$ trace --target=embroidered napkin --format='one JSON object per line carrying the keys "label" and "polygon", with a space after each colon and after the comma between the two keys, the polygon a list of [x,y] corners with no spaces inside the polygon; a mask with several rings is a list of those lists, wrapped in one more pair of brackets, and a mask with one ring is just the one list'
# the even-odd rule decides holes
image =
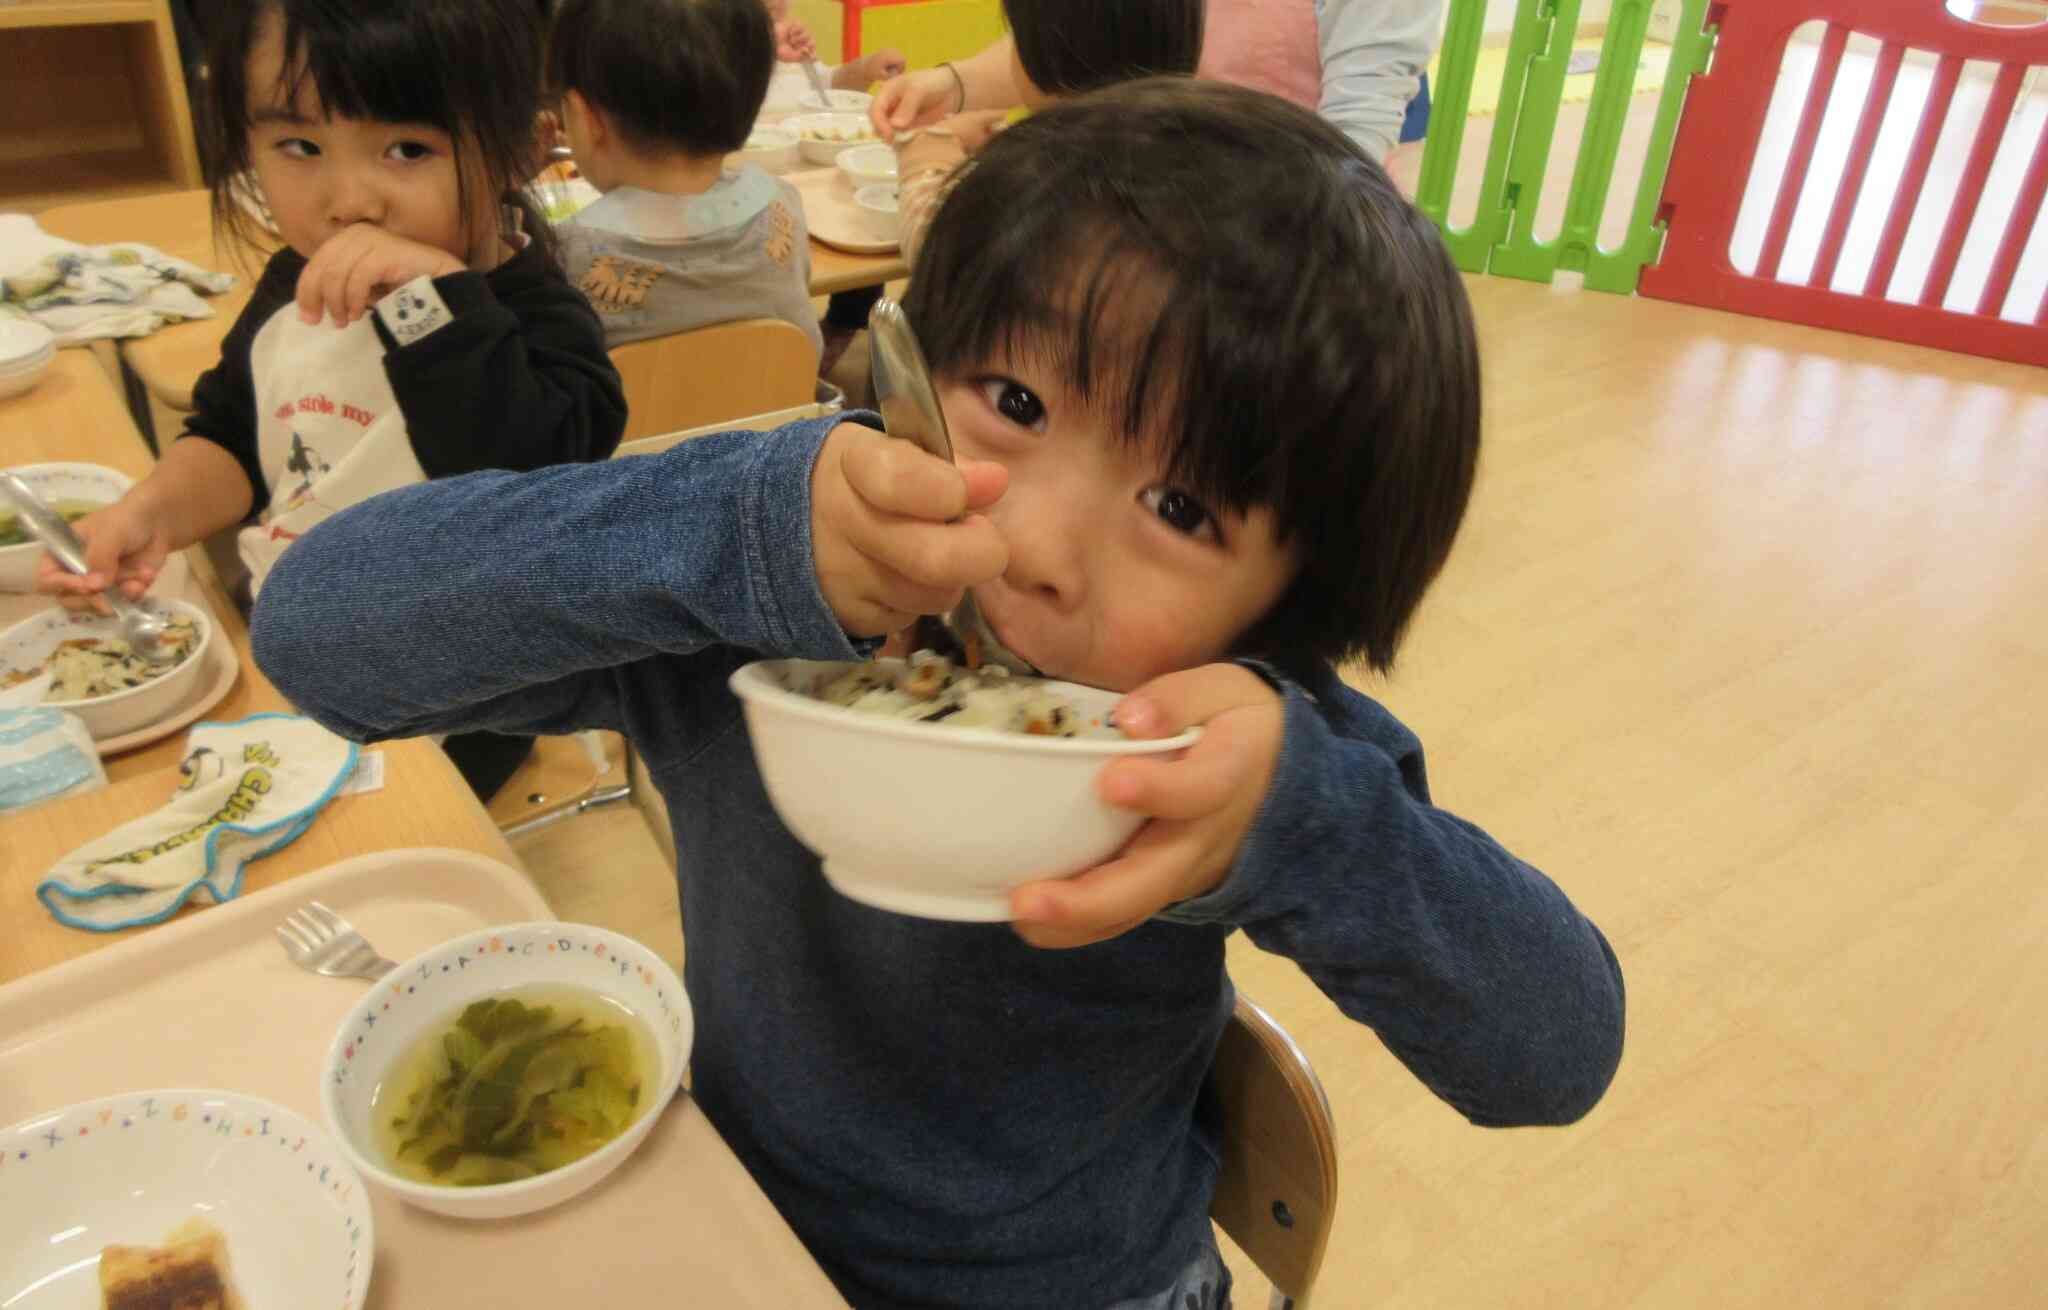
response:
{"label": "embroidered napkin", "polygon": [[290,843],[305,830],[354,770],[358,748],[302,716],[267,712],[231,723],[202,723],[189,734],[178,787],[168,805],[84,845],[59,861],[37,888],[37,896],[60,923],[94,931],[107,931],[164,920],[197,895],[218,904],[239,894],[245,865]]}
{"label": "embroidered napkin", "polygon": [[82,722],[72,713],[40,708],[0,709],[0,814],[58,797],[103,787],[107,781],[93,740]]}
{"label": "embroidered napkin", "polygon": [[167,324],[214,315],[199,292],[218,294],[233,287],[234,276],[211,271],[134,241],[87,247],[49,235],[25,214],[0,214],[0,304],[26,313],[55,333],[61,347],[102,338],[144,336]]}

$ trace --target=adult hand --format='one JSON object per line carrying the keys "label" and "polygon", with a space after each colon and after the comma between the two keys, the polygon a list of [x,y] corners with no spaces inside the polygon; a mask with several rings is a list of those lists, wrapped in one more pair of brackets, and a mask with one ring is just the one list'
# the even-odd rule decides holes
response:
{"label": "adult hand", "polygon": [[856,60],[842,64],[835,70],[834,85],[846,89],[864,91],[873,84],[895,78],[905,72],[907,65],[905,58],[899,50],[889,47],[866,53]]}
{"label": "adult hand", "polygon": [[1204,730],[1197,743],[1178,754],[1122,757],[1103,768],[1097,792],[1108,803],[1149,817],[1115,858],[1075,876],[1030,883],[1011,892],[1012,929],[1035,947],[1069,948],[1106,940],[1135,928],[1169,904],[1206,894],[1221,883],[1234,863],[1272,781],[1284,732],[1284,707],[1280,697],[1257,675],[1236,664],[1214,664],[1153,679],[1130,693],[1115,709],[1117,723],[1132,737],[1157,740],[1199,724]]}
{"label": "adult hand", "polygon": [[858,637],[879,636],[903,628],[919,615],[939,613],[957,603],[966,588],[999,576],[1008,564],[1007,547],[991,521],[978,512],[998,499],[1007,485],[1007,470],[985,460],[953,465],[904,440],[849,421],[835,427],[822,448],[812,473],[812,526],[814,561],[821,591],[844,630]]}
{"label": "adult hand", "polygon": [[903,74],[890,79],[875,92],[869,111],[872,125],[883,140],[892,142],[898,132],[934,124],[962,108],[962,89],[956,73],[947,67],[941,66]]}
{"label": "adult hand", "polygon": [[382,296],[421,275],[436,277],[465,270],[465,262],[447,251],[402,237],[368,222],[358,222],[342,230],[319,248],[300,275],[295,300],[303,322],[319,324],[325,314],[344,327],[359,318]]}
{"label": "adult hand", "polygon": [[56,595],[62,605],[71,610],[112,613],[100,593],[115,585],[132,599],[139,599],[156,578],[174,544],[168,525],[132,495],[78,520],[71,526],[85,544],[88,573],[76,576],[46,552],[37,563],[36,591]]}
{"label": "adult hand", "polygon": [[817,51],[815,41],[807,26],[799,20],[787,19],[776,23],[774,27],[777,60],[781,62],[804,62],[817,58]]}

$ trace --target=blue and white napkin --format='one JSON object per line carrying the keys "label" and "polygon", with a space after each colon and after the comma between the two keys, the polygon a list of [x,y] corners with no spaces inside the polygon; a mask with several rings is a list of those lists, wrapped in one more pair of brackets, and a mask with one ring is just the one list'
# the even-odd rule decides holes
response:
{"label": "blue and white napkin", "polygon": [[178,788],[168,805],[82,846],[56,863],[37,890],[38,898],[62,924],[94,931],[110,931],[164,920],[197,895],[217,904],[239,894],[244,866],[295,841],[353,773],[359,748],[302,716],[268,712],[230,723],[201,723],[189,733]]}
{"label": "blue and white napkin", "polygon": [[104,787],[107,781],[93,739],[78,716],[49,708],[0,708],[0,813],[12,812],[40,802]]}

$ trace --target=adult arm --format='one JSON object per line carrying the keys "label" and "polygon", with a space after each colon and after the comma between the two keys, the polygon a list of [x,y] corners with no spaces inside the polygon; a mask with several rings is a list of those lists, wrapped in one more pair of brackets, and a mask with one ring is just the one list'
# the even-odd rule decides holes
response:
{"label": "adult arm", "polygon": [[899,75],[880,87],[870,108],[871,122],[885,140],[893,140],[899,131],[931,125],[951,115],[965,111],[1009,109],[1023,102],[1025,87],[1019,85],[1013,38],[1006,36],[968,58]]}
{"label": "adult arm", "polygon": [[1322,60],[1321,113],[1359,144],[1376,161],[1385,161],[1396,146],[1408,105],[1419,89],[1419,81],[1441,36],[1444,0],[1317,0],[1317,18]]}

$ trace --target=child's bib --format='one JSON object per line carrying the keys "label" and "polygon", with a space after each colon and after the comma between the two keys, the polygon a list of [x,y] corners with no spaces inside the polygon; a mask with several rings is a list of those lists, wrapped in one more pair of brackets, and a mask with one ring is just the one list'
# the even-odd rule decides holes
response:
{"label": "child's bib", "polygon": [[260,329],[252,345],[250,364],[257,408],[259,461],[271,500],[256,524],[243,530],[238,539],[239,554],[250,572],[252,592],[259,590],[269,570],[292,541],[335,512],[381,492],[426,480],[383,366],[384,348],[368,315],[345,327],[303,324],[294,306],[286,305]]}

